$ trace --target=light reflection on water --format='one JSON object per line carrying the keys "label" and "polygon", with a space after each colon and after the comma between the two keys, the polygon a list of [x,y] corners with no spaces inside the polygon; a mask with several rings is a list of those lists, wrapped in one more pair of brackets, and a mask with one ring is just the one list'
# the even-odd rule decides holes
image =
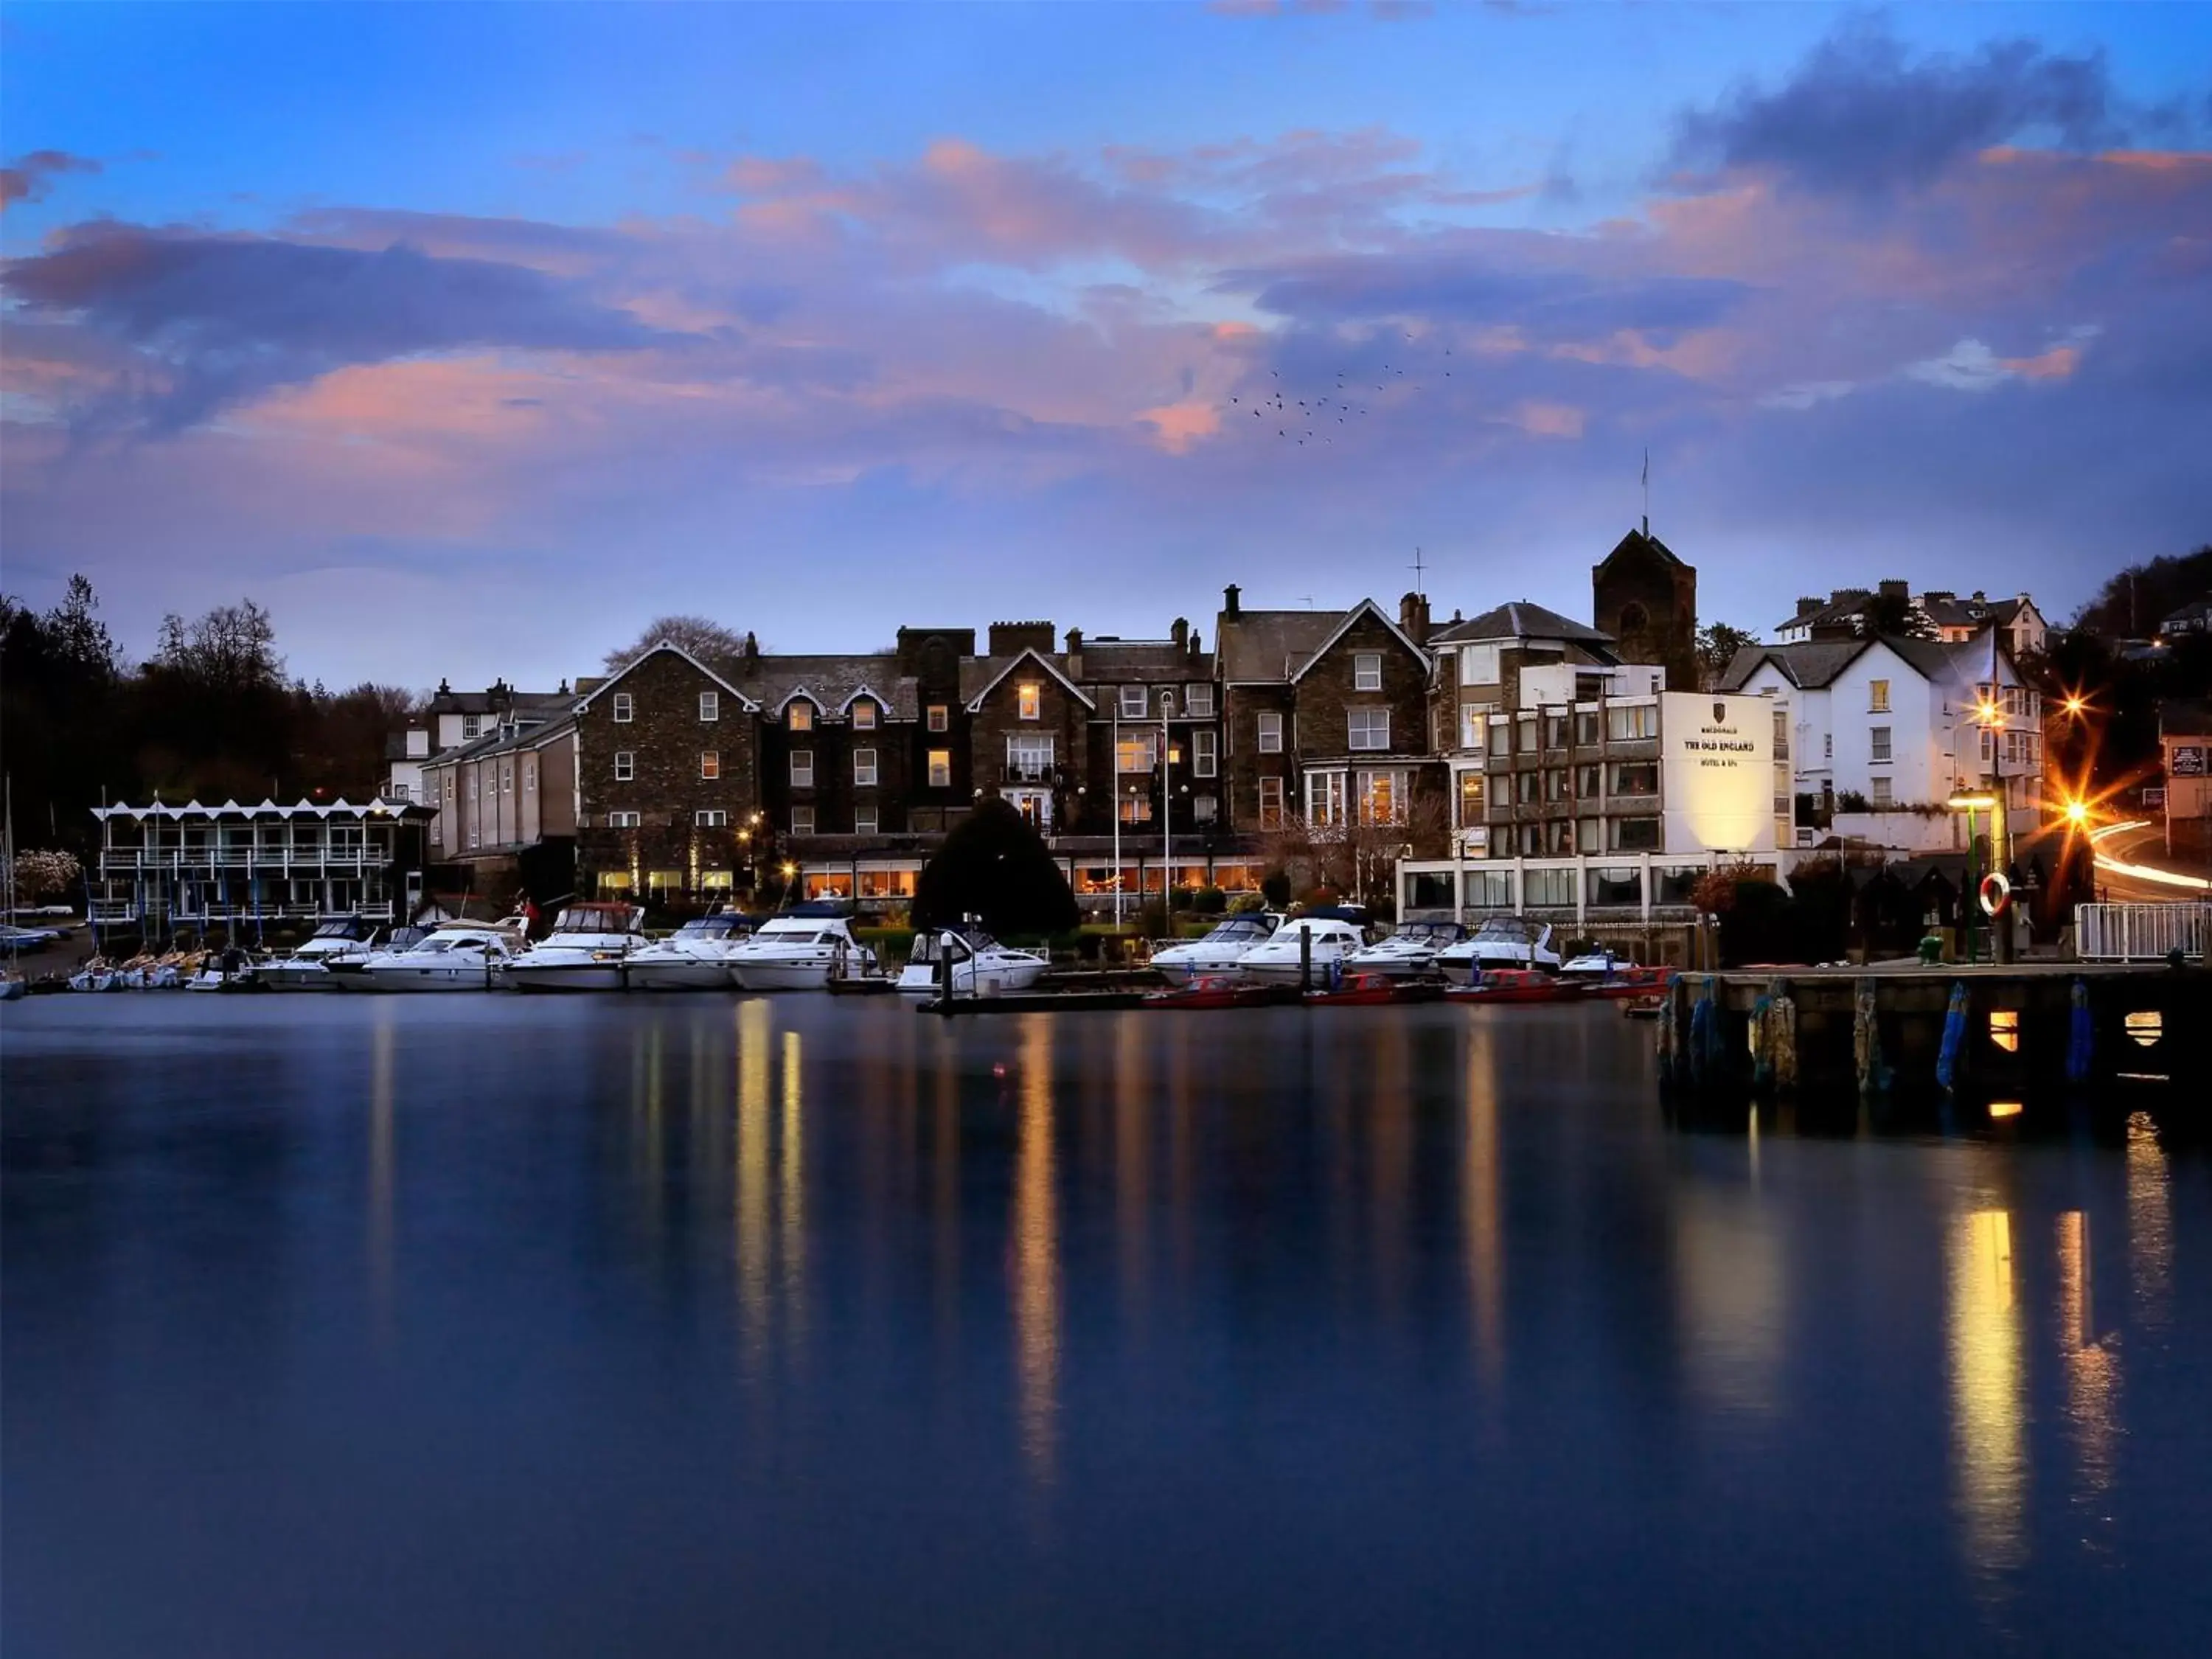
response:
{"label": "light reflection on water", "polygon": [[[2192,1379],[2212,1355],[2204,1156],[2143,1114],[2082,1139],[1996,1146],[1797,1135],[1781,1112],[1740,1139],[1674,1134],[1653,1104],[1645,1034],[1601,1009],[926,1019],[891,1003],[677,999],[136,1001],[131,1044],[107,1040],[122,1000],[35,1007],[5,1027],[6,1632],[33,1652],[726,1651],[732,1630],[764,1650],[1133,1650],[1162,1644],[1327,1653],[1387,1647],[1759,1647],[1853,1653],[1889,1645],[2161,1646],[2191,1626],[2158,1586],[2180,1583],[2212,1457]],[[239,1595],[246,1581],[298,1585],[297,1601]]]}

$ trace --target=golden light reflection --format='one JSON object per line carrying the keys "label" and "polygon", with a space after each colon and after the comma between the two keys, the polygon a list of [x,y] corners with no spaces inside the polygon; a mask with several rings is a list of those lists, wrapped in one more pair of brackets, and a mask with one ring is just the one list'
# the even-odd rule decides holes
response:
{"label": "golden light reflection", "polygon": [[2014,1053],[2018,1051],[2020,1042],[2019,1012],[2008,1010],[1991,1010],[1987,1016],[1990,1037],[1994,1045],[2004,1052]]}
{"label": "golden light reflection", "polygon": [[1407,1285],[1407,1242],[1413,1154],[1412,1088],[1407,1026],[1393,1021],[1374,1049],[1374,1075],[1365,1099],[1371,1177],[1370,1252],[1377,1295],[1376,1314],[1388,1322],[1395,1323]]}
{"label": "golden light reflection", "polygon": [[382,1006],[372,1037],[372,1081],[368,1240],[369,1288],[374,1336],[380,1348],[387,1345],[392,1334],[393,1252],[394,1152],[394,1098],[396,1068],[396,1028],[390,1004]]}
{"label": "golden light reflection", "polygon": [[1117,1242],[1124,1308],[1133,1324],[1141,1323],[1144,1313],[1150,1237],[1150,1121],[1145,1052],[1158,1023],[1132,1018],[1120,1020],[1115,1033],[1114,1137]]}
{"label": "golden light reflection", "polygon": [[950,1049],[940,1030],[933,1121],[933,1209],[936,1265],[936,1296],[939,1331],[949,1351],[957,1334],[960,1310],[960,1148],[961,1134],[957,1079]]}
{"label": "golden light reflection", "polygon": [[2173,1252],[2167,1159],[2148,1114],[2136,1111],[2128,1119],[2125,1161],[2130,1229],[2130,1267],[2137,1315],[2149,1324],[2162,1324],[2166,1317]]}
{"label": "golden light reflection", "polygon": [[2095,1328],[2089,1220],[2085,1212],[2071,1211],[2057,1218],[2057,1239],[2060,1277],[2058,1305],[2060,1346],[2067,1380],[2067,1413],[2075,1453],[2076,1486],[2074,1502],[2089,1510],[2088,1520],[2104,1521],[2100,1503],[2112,1486],[2118,1428],[2118,1369],[2116,1356],[2099,1340]]}
{"label": "golden light reflection", "polygon": [[1462,1164],[1462,1214],[1477,1373],[1486,1389],[1494,1391],[1503,1375],[1505,1354],[1503,1315],[1504,1256],[1497,1074],[1492,1024],[1480,1021],[1469,1027],[1466,1091],[1466,1128]]}
{"label": "golden light reflection", "polygon": [[737,1015],[738,1053],[733,1241],[741,1336],[747,1361],[757,1371],[768,1344],[769,1249],[769,1007],[766,1000],[756,1000],[739,1004]]}
{"label": "golden light reflection", "polygon": [[1990,1102],[1988,1108],[1988,1115],[1993,1121],[2017,1117],[2024,1113],[2024,1103],[2019,1101],[1997,1100]]}
{"label": "golden light reflection", "polygon": [[1705,1403],[1726,1411],[1766,1413],[1775,1409],[1784,1347],[1787,1290],[1784,1267],[1771,1220],[1753,1197],[1704,1190],[1692,1195],[1675,1227],[1677,1303],[1686,1343],[1685,1364],[1690,1386]]}
{"label": "golden light reflection", "polygon": [[2023,1516],[2028,1474],[2024,1418],[2022,1334],[2014,1293],[2014,1263],[2010,1215],[2005,1210],[1983,1210],[1954,1218],[1948,1266],[1949,1342],[1955,1493],[1963,1550],[1970,1566],[1989,1577],[2016,1570],[2025,1558]]}
{"label": "golden light reflection", "polygon": [[805,1251],[805,1224],[802,1038],[795,1029],[782,1034],[782,1115],[778,1151],[781,1282],[787,1331],[787,1357],[797,1360],[804,1345],[795,1339],[804,1328]]}
{"label": "golden light reflection", "polygon": [[1050,1015],[1022,1015],[1019,1126],[1012,1214],[1014,1328],[1023,1449],[1037,1479],[1048,1482],[1054,1478],[1060,1334]]}

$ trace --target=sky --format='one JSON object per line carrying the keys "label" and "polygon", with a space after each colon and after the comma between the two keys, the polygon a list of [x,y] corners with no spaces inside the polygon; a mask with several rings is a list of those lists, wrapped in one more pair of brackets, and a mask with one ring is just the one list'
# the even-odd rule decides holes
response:
{"label": "sky", "polygon": [[1921,587],[2030,592],[2063,618],[2115,569],[2212,537],[2212,8],[1337,4],[45,6],[9,2],[0,36],[0,588],[43,607],[81,570],[128,648],[147,651],[160,617],[251,596],[270,608],[294,672],[329,684],[543,684],[587,672],[660,613],[704,612],[785,651],[879,648],[898,629],[1042,617],[1097,633],[1157,637],[1180,615],[1207,634],[1228,582],[1253,606],[1386,605],[1420,578],[1438,617],[1524,599],[1587,617],[1589,570],[1647,507],[1654,531],[1698,568],[1701,616],[1765,631],[1803,594],[1899,576]]}

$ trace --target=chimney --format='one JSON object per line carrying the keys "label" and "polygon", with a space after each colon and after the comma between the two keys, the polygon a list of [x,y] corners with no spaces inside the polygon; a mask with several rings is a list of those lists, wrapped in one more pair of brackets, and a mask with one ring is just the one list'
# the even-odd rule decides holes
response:
{"label": "chimney", "polygon": [[1796,601],[1796,617],[1801,619],[1815,613],[1825,607],[1827,602],[1817,596],[1800,596]]}
{"label": "chimney", "polygon": [[1170,636],[1178,654],[1187,654],[1188,650],[1189,624],[1187,619],[1178,617],[1171,624]]}
{"label": "chimney", "polygon": [[1239,599],[1241,589],[1237,584],[1230,584],[1224,588],[1223,615],[1233,617],[1240,615]]}
{"label": "chimney", "polygon": [[[1884,599],[1893,599],[1903,600],[1909,599],[1909,582],[1903,580],[1884,580],[1878,582],[1879,595]],[[1978,592],[1977,599],[1981,598]]]}
{"label": "chimney", "polygon": [[1402,631],[1418,645],[1425,646],[1430,631],[1430,607],[1425,595],[1409,592],[1402,596],[1400,606],[1400,624]]}
{"label": "chimney", "polygon": [[1200,635],[1194,631],[1189,635],[1188,648],[1188,654],[1194,659],[1203,654]]}
{"label": "chimney", "polygon": [[1058,631],[1049,621],[992,622],[988,629],[988,653],[994,657],[1017,654],[1025,649],[1048,655],[1053,652]]}
{"label": "chimney", "polygon": [[1080,682],[1084,673],[1083,659],[1084,634],[1080,628],[1072,627],[1066,630],[1066,670],[1069,678]]}
{"label": "chimney", "polygon": [[757,667],[761,653],[755,633],[750,629],[744,638],[742,652],[742,661],[748,672]]}

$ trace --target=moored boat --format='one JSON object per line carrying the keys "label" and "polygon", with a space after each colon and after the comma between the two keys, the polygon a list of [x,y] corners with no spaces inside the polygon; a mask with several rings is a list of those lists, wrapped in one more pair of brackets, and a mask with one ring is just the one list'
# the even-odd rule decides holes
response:
{"label": "moored boat", "polygon": [[802,903],[766,920],[751,936],[732,947],[729,957],[730,972],[738,986],[750,993],[824,989],[832,978],[859,978],[877,971],[875,952],[853,935],[848,914],[842,906],[824,901]]}
{"label": "moored boat", "polygon": [[1188,984],[1201,978],[1233,972],[1239,958],[1247,951],[1265,942],[1279,927],[1283,918],[1270,912],[1252,912],[1222,918],[1203,938],[1164,947],[1152,953],[1149,964],[1171,986]]}
{"label": "moored boat", "polygon": [[735,983],[731,966],[735,948],[752,933],[752,922],[740,913],[724,911],[684,922],[673,935],[636,949],[626,960],[628,988],[649,990],[690,990],[729,988]]}
{"label": "moored boat", "polygon": [[1200,1010],[1273,1006],[1297,1001],[1297,994],[1294,987],[1263,984],[1226,973],[1206,975],[1171,988],[1146,994],[1143,1006],[1150,1010]]}
{"label": "moored boat", "polygon": [[1553,927],[1512,915],[1494,915],[1486,919],[1474,934],[1439,951],[1435,959],[1435,965],[1449,982],[1465,987],[1475,975],[1493,968],[1517,968],[1558,970],[1562,964]]}
{"label": "moored boat", "polygon": [[1675,970],[1664,967],[1645,966],[1618,961],[1610,952],[1594,952],[1570,959],[1561,967],[1561,980],[1583,986],[1589,995],[1611,999],[1626,999],[1644,996],[1662,991]]}
{"label": "moored boat", "polygon": [[1264,942],[1238,957],[1236,969],[1241,977],[1261,983],[1303,986],[1310,971],[1311,984],[1323,984],[1332,965],[1342,962],[1361,950],[1366,943],[1363,929],[1345,911],[1311,911],[1288,921]]}
{"label": "moored boat", "polygon": [[280,991],[326,991],[337,988],[327,969],[332,957],[353,954],[365,957],[375,931],[373,924],[361,916],[329,917],[319,924],[312,936],[289,955],[274,958],[258,966],[254,977],[264,988]]}
{"label": "moored boat", "polygon": [[628,959],[645,945],[641,907],[617,902],[589,901],[572,903],[562,911],[550,933],[505,963],[504,982],[523,991],[604,991],[626,988]]}
{"label": "moored boat", "polygon": [[510,930],[477,922],[459,921],[443,924],[404,949],[374,952],[362,964],[360,975],[368,988],[380,993],[437,993],[483,991],[501,988],[508,967],[520,951],[520,936]]}
{"label": "moored boat", "polygon": [[1579,1000],[1585,995],[1585,986],[1538,969],[1499,968],[1485,969],[1475,984],[1451,987],[1443,994],[1453,1001],[1504,1004],[1553,1003]]}
{"label": "moored boat", "polygon": [[1435,1000],[1442,996],[1444,988],[1440,983],[1406,981],[1383,972],[1344,973],[1340,982],[1334,978],[1326,988],[1304,992],[1303,1001],[1312,1006],[1382,1006]]}
{"label": "moored boat", "polygon": [[1031,988],[1050,963],[1044,953],[1006,947],[980,929],[972,927],[960,929],[941,928],[917,933],[912,954],[899,977],[896,987],[902,994],[927,996],[942,993],[949,973],[951,994],[962,999],[1017,993]]}
{"label": "moored boat", "polygon": [[1384,939],[1354,953],[1344,963],[1347,972],[1377,973],[1396,979],[1419,979],[1437,975],[1438,954],[1468,937],[1468,930],[1463,924],[1450,921],[1417,921],[1407,923]]}

